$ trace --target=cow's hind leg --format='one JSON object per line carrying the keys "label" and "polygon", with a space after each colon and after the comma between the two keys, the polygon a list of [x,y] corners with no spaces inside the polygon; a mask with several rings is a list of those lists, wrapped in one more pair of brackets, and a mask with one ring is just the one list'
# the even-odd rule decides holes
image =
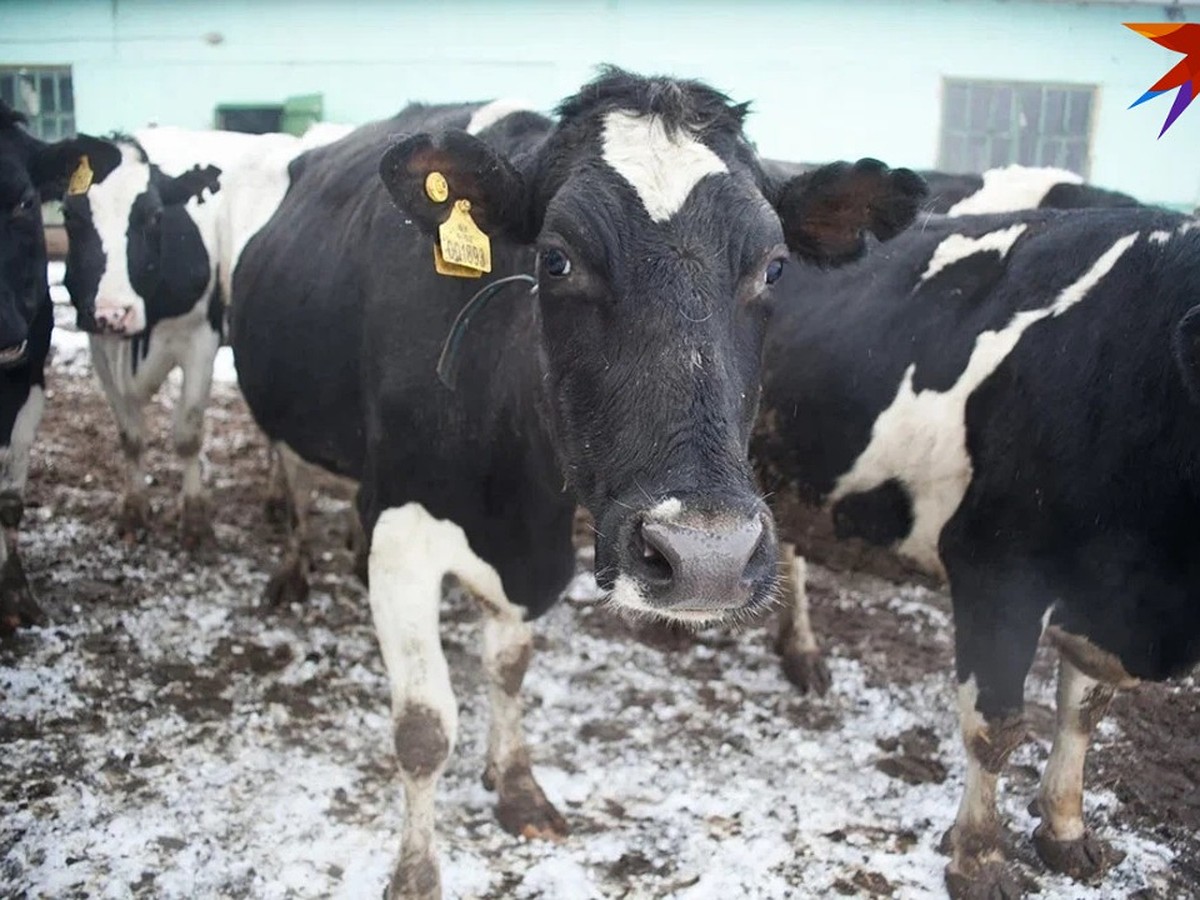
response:
{"label": "cow's hind leg", "polygon": [[40,385],[30,385],[14,421],[7,446],[0,449],[0,574],[0,634],[8,634],[20,627],[45,623],[45,619],[33,596],[27,581],[19,553],[18,536],[24,509],[24,495],[33,440],[44,410],[44,391]]}
{"label": "cow's hind leg", "polygon": [[196,550],[212,547],[215,543],[211,508],[204,490],[200,457],[204,433],[204,414],[211,392],[214,359],[220,344],[220,335],[205,323],[191,341],[182,367],[183,377],[180,401],[175,411],[173,430],[174,446],[183,466],[183,475],[180,514],[181,541],[187,549]]}
{"label": "cow's hind leg", "polygon": [[477,559],[471,571],[460,572],[460,577],[479,600],[483,613],[483,663],[488,678],[491,709],[487,762],[484,775],[484,786],[498,791],[497,818],[507,832],[529,838],[555,838],[567,836],[568,824],[546,797],[532,774],[530,756],[524,740],[520,690],[532,653],[532,636],[521,609],[509,601],[494,569]]}
{"label": "cow's hind leg", "polygon": [[275,443],[290,503],[289,527],[285,552],[280,564],[269,580],[265,593],[269,605],[278,606],[303,602],[308,596],[310,587],[308,577],[311,566],[309,519],[312,502],[311,497],[314,484],[313,469],[284,443]]}
{"label": "cow's hind leg", "polygon": [[389,887],[388,897],[427,900],[440,897],[440,878],[435,839],[435,798],[438,782],[454,745],[457,726],[457,710],[438,630],[443,575],[470,553],[463,532],[452,524],[434,519],[417,503],[383,511],[372,533],[370,556],[370,602],[374,623],[391,686],[395,746],[406,798],[406,810],[399,860]]}
{"label": "cow's hind leg", "polygon": [[288,483],[281,459],[281,453],[277,442],[271,442],[268,447],[268,479],[267,494],[264,504],[264,515],[268,523],[286,531],[291,525],[291,504]]}
{"label": "cow's hind leg", "polygon": [[1122,858],[1120,854],[1085,828],[1083,816],[1084,764],[1093,729],[1105,713],[1114,694],[1114,687],[1094,679],[1079,669],[1063,651],[1060,661],[1057,697],[1057,724],[1052,749],[1044,771],[1037,804],[1043,820],[1034,833],[1034,844],[1040,857],[1049,868],[1082,881],[1093,881]]}
{"label": "cow's hind leg", "polygon": [[963,796],[949,839],[952,859],[946,870],[946,886],[951,897],[997,900],[1020,897],[1033,886],[1007,858],[1008,836],[997,811],[997,781],[1011,754],[1025,740],[1024,685],[1041,633],[1041,611],[1017,585],[1003,585],[1004,568],[998,567],[982,572],[950,571],[956,628],[956,660],[960,724],[966,755],[966,776]]}
{"label": "cow's hind leg", "polygon": [[807,588],[807,565],[804,557],[798,556],[793,543],[782,543],[780,547],[782,589],[785,593],[775,645],[785,676],[804,693],[811,691],[822,696],[826,694],[831,684],[830,672],[818,645],[810,621]]}

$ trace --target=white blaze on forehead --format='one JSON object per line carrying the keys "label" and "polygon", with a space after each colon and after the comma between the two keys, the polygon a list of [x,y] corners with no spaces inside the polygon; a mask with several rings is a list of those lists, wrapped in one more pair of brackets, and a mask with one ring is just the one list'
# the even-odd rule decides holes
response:
{"label": "white blaze on forehead", "polygon": [[607,114],[604,123],[602,158],[634,188],[653,221],[666,221],[681,208],[696,184],[709,175],[729,172],[725,164],[710,148],[681,129],[669,135],[659,116],[639,116],[627,111],[617,110]]}
{"label": "white blaze on forehead", "polygon": [[[151,174],[150,166],[142,160],[136,149],[126,144],[120,144],[122,162],[101,182],[93,184],[87,192],[92,224],[99,238],[103,254],[103,271],[99,280],[96,299],[97,306],[112,307],[145,306],[129,281],[127,236],[133,202],[149,188]],[[145,321],[144,312],[140,320]]]}
{"label": "white blaze on forehead", "polygon": [[1059,316],[1083,300],[1140,236],[1137,232],[1118,239],[1081,277],[1063,289],[1053,303],[1042,308],[1017,312],[1003,329],[979,333],[968,363],[957,382],[947,391],[913,390],[915,365],[910,365],[891,405],[874,422],[870,443],[847,473],[839,479],[829,501],[834,502],[850,494],[868,491],[896,477],[906,485],[913,502],[913,527],[897,549],[931,572],[943,572],[937,549],[939,534],[962,500],[974,471],[966,447],[965,407],[971,394],[1000,366],[1029,327],[1044,319]]}
{"label": "white blaze on forehead", "polygon": [[973,254],[991,251],[997,251],[1003,259],[1017,239],[1026,229],[1026,224],[1018,224],[1009,228],[988,233],[978,237],[959,234],[953,234],[944,239],[936,248],[920,281],[928,281],[942,270],[957,261]]}
{"label": "white blaze on forehead", "polygon": [[533,105],[523,100],[513,99],[499,99],[486,104],[475,111],[468,123],[466,130],[468,134],[476,135],[513,113],[533,110]]}
{"label": "white blaze on forehead", "polygon": [[946,214],[950,216],[970,215],[1005,212],[1037,208],[1051,188],[1060,183],[1083,184],[1083,179],[1075,173],[1066,170],[1048,167],[1028,167],[1016,165],[988,170],[982,174],[983,185],[978,191],[958,202]]}

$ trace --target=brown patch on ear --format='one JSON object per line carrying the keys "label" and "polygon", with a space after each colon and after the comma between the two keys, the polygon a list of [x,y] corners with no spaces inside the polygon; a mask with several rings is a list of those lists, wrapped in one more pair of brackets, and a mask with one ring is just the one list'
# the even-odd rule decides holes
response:
{"label": "brown patch on ear", "polygon": [[[466,199],[471,203],[471,217],[486,234],[503,234],[515,240],[524,240],[524,182],[519,172],[490,146],[463,131],[452,130],[435,135],[424,133],[405,138],[392,145],[383,155],[380,165],[380,176],[396,204],[426,233],[431,234],[448,218],[455,200]],[[441,173],[448,185],[448,198],[440,202],[431,199],[426,192],[426,179],[431,172]]]}
{"label": "brown patch on ear", "polygon": [[911,223],[926,192],[925,182],[909,169],[890,170],[883,162],[867,158],[854,163],[837,162],[790,179],[784,186],[776,205],[790,250],[803,258],[822,264],[837,265],[858,259],[866,249],[865,233],[870,232],[883,242],[892,238]]}

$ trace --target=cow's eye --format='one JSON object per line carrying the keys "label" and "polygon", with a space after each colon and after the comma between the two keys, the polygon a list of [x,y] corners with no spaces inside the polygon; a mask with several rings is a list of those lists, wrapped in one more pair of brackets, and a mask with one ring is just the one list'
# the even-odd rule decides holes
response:
{"label": "cow's eye", "polygon": [[776,283],[783,273],[785,265],[785,260],[781,259],[774,259],[768,265],[765,272],[765,284],[772,285]]}
{"label": "cow's eye", "polygon": [[543,267],[547,274],[555,278],[563,277],[569,274],[571,270],[571,263],[566,254],[559,250],[552,248],[543,251],[541,255]]}
{"label": "cow's eye", "polygon": [[36,203],[34,195],[30,194],[24,197],[16,205],[13,210],[13,215],[20,216],[24,216],[32,212]]}

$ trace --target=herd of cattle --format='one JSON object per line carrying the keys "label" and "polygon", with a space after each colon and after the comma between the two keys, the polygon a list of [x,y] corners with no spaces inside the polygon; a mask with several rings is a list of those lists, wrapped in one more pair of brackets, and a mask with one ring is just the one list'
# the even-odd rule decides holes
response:
{"label": "herd of cattle", "polygon": [[[952,595],[966,787],[948,842],[947,888],[953,897],[1018,897],[1023,885],[1006,857],[996,781],[1023,736],[1023,684],[1043,634],[1060,650],[1057,728],[1039,793],[1035,848],[1048,868],[1094,882],[1115,856],[1083,823],[1083,769],[1090,734],[1117,686],[1181,675],[1200,659],[1200,221],[1085,185],[1066,172],[1010,168],[975,177],[892,169],[873,159],[813,166],[760,159],[742,131],[746,107],[699,83],[606,70],[548,117],[500,103],[408,107],[394,118],[353,130],[326,128],[303,138],[148,130],[138,135],[39,142],[0,106],[0,381],[3,629],[40,621],[18,557],[17,535],[52,323],[39,204],[61,196],[69,240],[65,282],[117,421],[129,475],[117,527],[134,536],[147,526],[141,409],[175,366],[184,372],[173,437],[183,464],[182,539],[191,546],[214,540],[198,462],[214,357],[227,324],[243,395],[275,449],[295,528],[272,590],[305,591],[307,465],[357,481],[371,608],[393,693],[394,738],[408,809],[391,896],[440,897],[433,798],[456,735],[457,710],[437,629],[443,576],[456,575],[480,600],[491,712],[487,772],[504,828],[531,837],[563,834],[567,826],[534,779],[522,733],[520,688],[533,646],[527,622],[553,604],[573,573],[572,523],[578,503],[594,518],[596,579],[616,607],[698,624],[768,606],[786,593],[778,646],[789,677],[804,689],[829,686],[806,606],[803,554],[946,581]],[[496,302],[484,287],[507,275],[531,284]],[[444,347],[455,354],[455,387],[438,380]]]}

